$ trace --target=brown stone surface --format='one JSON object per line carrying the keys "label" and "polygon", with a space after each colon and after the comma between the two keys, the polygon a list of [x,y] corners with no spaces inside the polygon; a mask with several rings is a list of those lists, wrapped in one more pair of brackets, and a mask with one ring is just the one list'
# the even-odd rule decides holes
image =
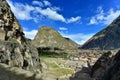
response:
{"label": "brown stone surface", "polygon": [[[0,0],[0,40],[6,40],[4,41],[13,40],[18,40],[19,43],[23,42],[24,40],[25,42],[24,32],[23,34],[22,29],[18,21],[12,12],[10,8],[10,7],[6,1],[7,0]],[[17,39],[20,38],[19,40]]]}
{"label": "brown stone surface", "polygon": [[0,63],[4,63],[12,67],[18,67],[26,70],[33,71],[33,72],[40,71],[41,67],[40,61],[37,49],[28,42],[27,40],[24,36],[24,34],[20,25],[18,21],[12,12],[11,9],[6,0],[0,0]]}
{"label": "brown stone surface", "polygon": [[95,64],[92,69],[91,76],[92,77],[97,80],[119,80],[120,78],[120,74],[119,76],[120,72],[120,51],[119,51],[114,55],[113,53],[109,52],[102,55],[101,58],[99,58],[97,62]]}

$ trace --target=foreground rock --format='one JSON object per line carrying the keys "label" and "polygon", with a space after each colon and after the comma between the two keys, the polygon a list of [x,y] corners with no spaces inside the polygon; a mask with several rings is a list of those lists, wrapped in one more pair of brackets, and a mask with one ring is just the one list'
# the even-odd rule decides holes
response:
{"label": "foreground rock", "polygon": [[0,63],[0,80],[43,80],[41,78],[41,74],[35,73],[31,73],[33,72],[28,71],[15,67],[11,67],[7,65],[3,64]]}
{"label": "foreground rock", "polygon": [[4,63],[12,67],[18,67],[23,69],[28,70],[35,72],[37,71],[39,72],[41,67],[40,65],[40,61],[37,50],[29,44],[27,40],[24,36],[24,34],[21,27],[16,18],[12,12],[9,5],[7,4],[6,0],[0,0],[0,62],[3,63]]}
{"label": "foreground rock", "polygon": [[30,45],[21,45],[17,42],[9,41],[0,41],[0,62],[3,63],[4,63],[12,67],[15,67],[13,66],[21,68],[28,70],[34,71],[38,69],[39,71],[40,69],[40,60],[38,56],[38,54],[36,48],[35,48]]}
{"label": "foreground rock", "polygon": [[24,32],[23,34],[22,29],[16,18],[12,12],[9,6],[6,1],[7,0],[0,0],[0,40],[5,41],[12,40],[16,40],[20,43],[26,42],[25,41]]}
{"label": "foreground rock", "polygon": [[33,44],[34,45],[38,47],[46,47],[59,50],[60,49],[78,49],[79,45],[68,38],[65,38],[60,35],[61,34],[57,32],[57,31],[50,27],[46,27],[45,26],[41,27],[37,34],[32,42]]}
{"label": "foreground rock", "polygon": [[70,78],[70,80],[119,80],[120,78],[120,68],[119,70],[120,66],[120,51],[116,52],[116,50],[115,51],[111,51],[101,53],[103,54],[96,62],[93,66],[89,66],[89,64],[86,65],[88,66],[83,66],[82,69],[79,70],[73,74]]}
{"label": "foreground rock", "polygon": [[120,33],[120,16],[115,20],[106,28],[96,34],[83,45],[82,48],[87,49],[99,49],[106,50],[107,48],[107,50],[120,48],[120,35],[119,37]]}
{"label": "foreground rock", "polygon": [[119,80],[120,78],[120,51],[119,51],[115,54],[117,55],[114,55],[110,52],[107,53],[102,56],[101,57],[95,64],[92,69],[91,77],[92,77],[97,80]]}

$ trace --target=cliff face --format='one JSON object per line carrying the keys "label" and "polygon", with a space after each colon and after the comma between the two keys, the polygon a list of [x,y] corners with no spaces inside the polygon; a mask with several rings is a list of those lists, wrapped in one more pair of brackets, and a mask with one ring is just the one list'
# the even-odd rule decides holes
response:
{"label": "cliff face", "polygon": [[103,49],[101,50],[106,49],[115,49],[120,48],[120,35],[119,37],[120,33],[120,16],[115,20],[106,28],[96,34],[83,45],[82,48],[87,49]]}
{"label": "cliff face", "polygon": [[98,59],[98,60],[92,68],[91,77],[97,80],[99,79],[100,80],[119,80],[120,78],[120,74],[119,76],[120,72],[120,67],[119,69],[120,65],[120,51],[119,51],[114,55],[113,56],[111,52],[106,53],[101,56],[102,57]]}
{"label": "cliff face", "polygon": [[78,44],[74,42],[67,38],[62,37],[60,34],[60,33],[57,32],[57,31],[50,27],[44,27],[46,26],[42,27],[41,27],[37,34],[32,42],[35,46],[40,47],[48,47],[52,48],[67,49],[76,49],[80,46]]}
{"label": "cliff face", "polygon": [[24,38],[25,40],[24,36],[24,32],[23,34],[22,29],[16,18],[12,12],[9,5],[7,4],[6,0],[0,0],[0,40],[6,40],[4,41],[12,40],[16,40],[20,43],[23,41],[25,41]]}
{"label": "cliff face", "polygon": [[10,7],[6,1],[7,0],[0,0],[0,62],[3,63],[4,63],[12,67],[17,67],[28,70],[33,71],[38,71],[36,70],[40,71],[40,60],[38,54],[37,49],[32,46],[29,44],[24,36],[24,34],[20,25],[16,18],[12,12],[10,8]]}

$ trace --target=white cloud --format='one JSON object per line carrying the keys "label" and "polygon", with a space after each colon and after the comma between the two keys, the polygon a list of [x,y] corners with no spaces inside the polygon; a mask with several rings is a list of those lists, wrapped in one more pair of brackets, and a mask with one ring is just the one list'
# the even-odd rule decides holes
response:
{"label": "white cloud", "polygon": [[51,6],[51,3],[48,1],[46,0],[42,2],[45,4],[43,5],[47,6]]}
{"label": "white cloud", "polygon": [[67,19],[67,23],[71,23],[76,22],[82,18],[79,16],[75,17],[71,17],[70,19]]}
{"label": "white cloud", "polygon": [[98,7],[96,12],[102,14],[103,14],[104,10],[103,10],[102,6],[100,6]]}
{"label": "white cloud", "polygon": [[105,24],[109,24],[120,15],[120,10],[116,10],[116,12],[114,9],[110,9],[109,11],[109,15],[105,17],[104,18],[104,22]]}
{"label": "white cloud", "polygon": [[[57,21],[61,21],[65,23],[71,23],[79,21],[81,18],[80,16],[74,17],[69,18],[71,19],[67,19],[61,14],[57,12],[61,10],[60,8],[55,6],[51,6],[52,4],[48,1],[46,0],[41,2],[36,0],[33,1],[32,4],[33,5],[28,5],[26,2],[26,4],[14,2],[10,1],[12,0],[7,0],[9,4],[10,5],[12,10],[17,18],[20,20],[33,20],[35,22],[39,22],[37,21],[42,20],[41,18],[45,16],[45,17],[50,19],[53,20]],[[40,6],[37,6],[38,5]],[[46,8],[43,8],[44,7]]]}
{"label": "white cloud", "polygon": [[90,20],[90,23],[88,24],[98,24],[95,18],[96,17],[92,17]]}
{"label": "white cloud", "polygon": [[7,0],[9,4],[10,5],[12,10],[18,19],[23,20],[28,20],[32,19],[30,12],[34,10],[34,7],[27,4],[17,3],[13,3],[12,1],[8,0]]}
{"label": "white cloud", "polygon": [[37,7],[36,10],[43,15],[46,16],[51,19],[64,22],[66,21],[64,17],[60,14],[53,10],[49,8],[45,9],[42,9]]}
{"label": "white cloud", "polygon": [[60,7],[53,6],[55,7],[50,7],[52,10],[57,11],[61,11]]}
{"label": "white cloud", "polygon": [[88,34],[79,33],[75,34],[66,34],[62,33],[63,36],[66,37],[67,37],[73,40],[79,44],[82,45],[95,34],[92,33]]}
{"label": "white cloud", "polygon": [[79,21],[81,18],[80,16],[75,17],[71,17],[70,19],[63,18],[65,17],[63,15],[58,13],[57,11],[50,8],[43,9],[38,7],[37,6],[36,11],[45,16],[53,20],[60,21],[67,23],[71,23]]}
{"label": "white cloud", "polygon": [[108,10],[110,11],[105,12],[102,7],[98,7],[97,12],[97,14],[96,15],[91,17],[89,24],[103,24],[108,25],[109,24],[120,15],[120,10],[115,10],[112,8]]}
{"label": "white cloud", "polygon": [[59,27],[59,30],[65,31],[69,29],[65,27]]}
{"label": "white cloud", "polygon": [[[20,20],[34,20],[32,21],[37,22],[41,19],[41,15],[39,14],[37,14],[39,13],[35,11],[35,7],[31,5],[20,3],[10,1],[12,0],[7,0],[9,4],[11,7],[11,9],[14,13],[16,17]],[[31,3],[35,4],[39,4],[41,2],[34,1]]]}
{"label": "white cloud", "polygon": [[35,35],[37,34],[38,30],[36,30],[26,31],[25,29],[24,34],[25,32],[25,37],[29,38],[30,39],[34,39]]}
{"label": "white cloud", "polygon": [[45,5],[41,2],[36,0],[32,2],[33,5],[37,5],[41,7],[43,7]]}

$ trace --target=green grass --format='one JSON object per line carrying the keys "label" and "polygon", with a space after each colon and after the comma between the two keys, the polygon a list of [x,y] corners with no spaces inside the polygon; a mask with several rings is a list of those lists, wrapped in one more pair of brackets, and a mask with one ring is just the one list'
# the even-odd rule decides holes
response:
{"label": "green grass", "polygon": [[[68,54],[66,53],[62,50],[58,48],[51,49],[50,47],[47,47],[43,48],[37,48],[39,53],[40,57],[44,56],[44,57],[57,58],[66,58]],[[54,51],[58,50],[57,51],[57,52]]]}
{"label": "green grass", "polygon": [[73,74],[73,70],[72,70],[65,68],[60,68],[56,63],[52,62],[53,63],[48,63],[48,66],[51,67],[56,74],[64,75],[69,74]]}
{"label": "green grass", "polygon": [[52,62],[53,63],[49,63],[48,66],[54,68],[59,68],[59,67],[56,63]]}
{"label": "green grass", "polygon": [[73,74],[75,72],[73,70],[66,68],[62,68],[58,65],[56,64],[58,63],[54,62],[55,58],[56,57],[60,58],[64,56],[62,55],[63,56],[59,55],[57,55],[47,56],[49,55],[45,56],[47,55],[43,55],[40,57],[42,61],[44,61],[49,68],[53,70],[51,71],[55,74],[54,75],[58,76],[70,74]]}
{"label": "green grass", "polygon": [[120,80],[120,76],[119,75],[117,80]]}
{"label": "green grass", "polygon": [[40,53],[40,58],[67,58],[67,55],[69,54],[65,53],[58,53],[60,54],[53,52],[44,52]]}
{"label": "green grass", "polygon": [[57,60],[61,59],[62,57],[63,60],[67,59],[68,54],[64,53],[58,53],[60,54],[53,52],[42,52],[44,53],[40,53],[40,57],[42,61],[46,63],[46,64],[50,69],[51,74],[55,75],[56,76],[60,76],[69,74],[73,74],[75,72],[73,70],[66,68],[61,68],[57,63],[56,58],[59,58]]}
{"label": "green grass", "polygon": [[73,74],[74,72],[74,71],[69,69],[63,68],[58,68],[54,70],[56,71],[56,72],[60,74]]}

